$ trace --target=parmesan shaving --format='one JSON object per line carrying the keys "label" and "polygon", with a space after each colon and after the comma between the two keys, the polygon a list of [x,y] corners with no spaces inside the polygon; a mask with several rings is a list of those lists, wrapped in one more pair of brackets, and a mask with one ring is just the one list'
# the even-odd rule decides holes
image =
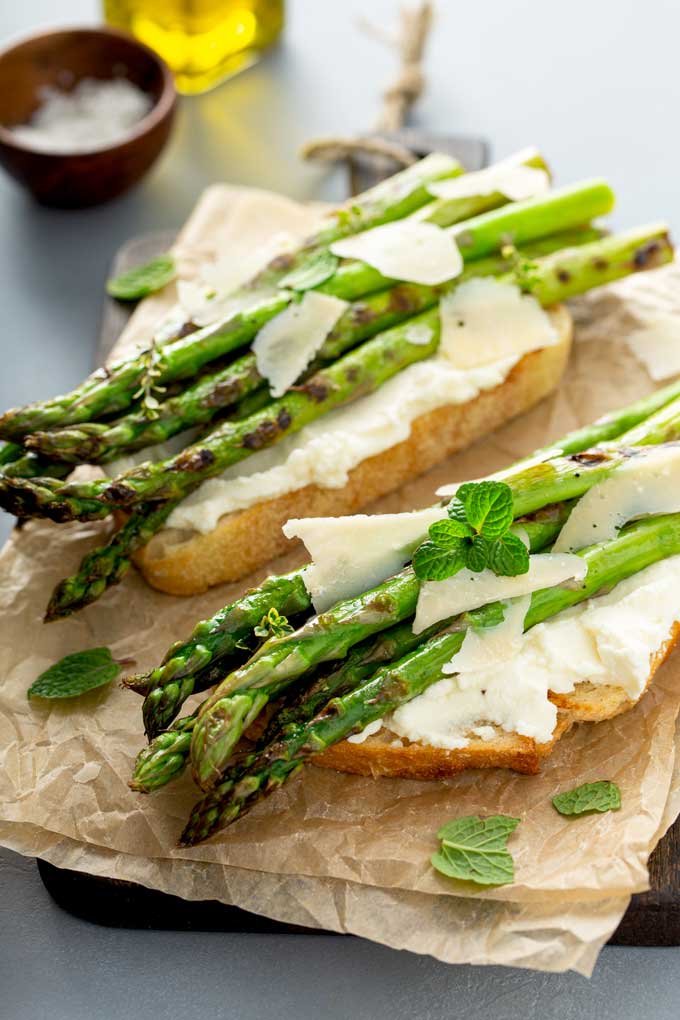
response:
{"label": "parmesan shaving", "polygon": [[525,617],[530,606],[531,596],[528,594],[508,602],[504,607],[504,620],[495,627],[475,629],[471,627],[467,630],[460,650],[451,660],[442,667],[442,674],[453,674],[489,668],[514,657],[521,648]]}
{"label": "parmesan shaving", "polygon": [[550,553],[530,556],[529,572],[516,576],[498,576],[488,569],[478,572],[463,569],[451,577],[441,581],[426,581],[421,586],[413,628],[415,634],[420,633],[436,623],[495,601],[502,601],[531,593],[540,589],[554,587],[571,580],[581,580],[588,570],[585,561],[575,555]]}
{"label": "parmesan shaving", "polygon": [[440,304],[441,335],[440,351],[458,369],[468,369],[511,356],[520,357],[532,351],[554,345],[560,339],[551,319],[532,295],[522,294],[518,286],[489,277],[470,279],[442,297]]}
{"label": "parmesan shaving", "polygon": [[555,552],[572,552],[597,543],[613,539],[624,524],[640,516],[680,512],[680,446],[651,447],[625,463],[608,478],[589,489],[572,510],[553,547]]}
{"label": "parmesan shaving", "polygon": [[[291,234],[280,232],[273,235],[258,247],[238,253],[238,257],[232,252],[219,254],[214,261],[202,259],[195,275],[180,278],[177,283],[178,300],[187,320],[200,327],[225,322],[239,312],[276,293],[273,287],[260,287],[241,294],[235,293],[267,266],[272,259],[292,250],[295,240]],[[191,261],[191,257],[184,252],[184,259]]]}
{"label": "parmesan shaving", "polygon": [[304,572],[304,580],[317,612],[323,612],[338,601],[356,596],[371,589],[399,570],[410,560],[414,548],[422,539],[431,524],[446,517],[446,508],[436,507],[404,514],[362,515],[333,518],[292,519],[284,525],[283,532],[287,538],[298,538],[302,540],[313,562]]}
{"label": "parmesan shaving", "polygon": [[[183,311],[183,321],[193,323],[200,328],[212,326],[221,328],[235,316],[247,308],[252,308],[258,299],[266,297],[267,293],[259,292],[256,297],[254,293],[226,297],[218,295],[213,288],[197,280],[189,280],[179,279],[176,284],[179,304]],[[275,292],[269,291],[270,296]]]}
{"label": "parmesan shaving", "polygon": [[447,180],[437,181],[427,185],[427,189],[434,197],[442,199],[454,199],[489,195],[497,193],[512,201],[524,200],[545,192],[550,189],[550,178],[546,171],[542,169],[523,165],[514,165],[505,163],[479,171],[466,174]]}
{"label": "parmesan shaving", "polygon": [[293,303],[263,326],[253,342],[252,349],[255,354],[258,371],[269,383],[272,395],[276,397],[282,396],[299,377],[318,351],[333,328],[348,306],[346,302],[335,297],[310,290],[305,293],[300,303]]}
{"label": "parmesan shaving", "polygon": [[626,339],[626,343],[638,360],[643,364],[653,381],[662,381],[680,374],[680,321],[677,316],[664,315],[657,317],[646,325],[630,334]]}
{"label": "parmesan shaving", "polygon": [[459,276],[463,268],[463,259],[452,235],[434,224],[406,219],[383,225],[335,242],[330,246],[330,250],[339,257],[357,259],[369,264],[387,278],[432,286],[440,284]]}

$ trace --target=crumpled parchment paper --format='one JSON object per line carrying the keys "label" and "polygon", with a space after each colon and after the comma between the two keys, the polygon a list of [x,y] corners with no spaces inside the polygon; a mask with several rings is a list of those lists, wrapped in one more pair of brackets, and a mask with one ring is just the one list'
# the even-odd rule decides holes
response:
{"label": "crumpled parchment paper", "polygon": [[[250,584],[302,561],[295,551],[237,585],[222,586],[189,601],[150,590],[134,572],[101,601],[75,617],[46,627],[41,621],[50,590],[111,525],[30,523],[12,535],[0,560],[0,843],[21,852],[98,875],[125,879],[192,899],[214,898],[285,921],[349,932],[452,962],[497,963],[542,969],[591,971],[599,951],[618,924],[633,893],[646,888],[648,855],[680,810],[680,778],[675,767],[680,686],[680,660],[676,653],[659,672],[649,692],[634,710],[607,723],[579,726],[560,741],[540,776],[527,777],[500,770],[472,771],[445,782],[377,781],[310,768],[216,840],[188,851],[173,846],[197,793],[187,776],[149,798],[132,793],[126,785],[143,738],[139,697],[114,685],[66,703],[28,702],[25,692],[33,679],[55,659],[84,647],[107,644],[116,656],[133,656],[142,670],[156,663],[171,643]],[[570,366],[558,392],[526,415],[370,508],[384,512],[429,505],[439,484],[493,472],[573,428],[650,391],[654,385],[626,345],[625,336],[661,315],[680,313],[680,273],[671,267],[608,287],[572,303],[578,331]],[[235,258],[274,231],[305,232],[319,213],[265,192],[218,186],[207,191],[179,241],[187,274],[192,272],[191,251],[233,250]],[[511,886],[484,890],[445,879],[429,867],[437,829],[449,817],[473,813],[507,813],[523,819],[511,842],[517,881]],[[615,780],[622,788],[622,811],[572,821],[557,815],[549,798],[579,783],[604,778]],[[175,300],[170,288],[139,306],[118,350],[140,341]]]}

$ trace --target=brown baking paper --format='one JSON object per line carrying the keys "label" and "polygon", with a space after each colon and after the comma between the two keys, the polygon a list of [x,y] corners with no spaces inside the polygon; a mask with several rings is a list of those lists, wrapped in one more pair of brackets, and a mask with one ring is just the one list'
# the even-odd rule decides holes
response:
{"label": "brown baking paper", "polygon": [[[23,853],[43,856],[57,864],[137,882],[191,899],[216,898],[287,921],[347,931],[452,962],[501,963],[556,971],[571,967],[587,973],[624,912],[631,893],[648,887],[647,857],[680,808],[675,762],[677,713],[680,705],[680,659],[673,655],[636,709],[607,723],[579,726],[560,741],[540,776],[527,777],[500,770],[469,772],[449,781],[433,783],[351,777],[311,768],[210,844],[180,851],[173,846],[197,793],[187,776],[149,798],[131,792],[126,784],[143,737],[138,697],[118,687],[95,691],[71,703],[28,702],[25,693],[32,680],[53,661],[80,648],[107,644],[118,657],[133,656],[142,670],[156,664],[170,643],[268,572],[280,572],[303,560],[296,550],[253,577],[186,601],[150,590],[136,574],[77,617],[45,627],[40,621],[53,584],[76,568],[83,553],[108,531],[109,524],[67,525],[31,522],[12,536],[0,560],[0,841]],[[571,363],[559,392],[528,414],[370,508],[393,511],[429,505],[439,484],[489,473],[600,414],[651,391],[653,383],[625,345],[625,335],[660,314],[680,313],[679,273],[666,269],[609,287],[574,303],[577,337]],[[192,273],[192,250],[208,256],[217,248],[243,252],[276,230],[304,233],[318,213],[284,199],[250,190],[219,187],[208,190],[178,244],[186,274]],[[443,879],[428,864],[439,825],[454,815],[501,812],[522,818],[511,847],[516,864],[516,884],[486,891]],[[568,822],[551,808],[551,796],[578,783],[607,777],[621,785],[622,811]],[[175,301],[170,289],[140,306],[122,340],[124,347],[141,341]]]}

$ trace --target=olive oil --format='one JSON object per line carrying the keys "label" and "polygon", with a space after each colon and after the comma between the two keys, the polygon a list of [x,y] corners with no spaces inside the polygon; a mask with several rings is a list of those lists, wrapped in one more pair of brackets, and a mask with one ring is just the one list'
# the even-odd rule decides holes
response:
{"label": "olive oil", "polygon": [[256,61],[264,50],[278,39],[284,22],[284,0],[104,0],[105,18],[110,25],[128,31],[155,50],[166,62],[175,74],[177,88],[184,93],[198,93],[208,90]]}

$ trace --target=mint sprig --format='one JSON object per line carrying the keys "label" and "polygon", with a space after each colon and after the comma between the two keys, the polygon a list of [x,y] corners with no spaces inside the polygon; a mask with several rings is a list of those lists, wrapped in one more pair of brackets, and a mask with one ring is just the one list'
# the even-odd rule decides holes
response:
{"label": "mint sprig", "polygon": [[621,796],[619,787],[613,782],[607,780],[583,784],[571,790],[557,795],[552,800],[552,804],[561,815],[578,816],[596,812],[600,813],[621,809]]}
{"label": "mint sprig", "polygon": [[498,575],[513,576],[525,573],[529,570],[529,555],[526,547],[519,537],[509,532],[513,522],[513,500],[511,488],[504,482],[483,481],[466,483],[460,486],[447,509],[448,518],[434,523],[429,529],[429,539],[419,546],[413,557],[414,572],[420,580],[444,580],[465,568],[478,573],[487,568]]}
{"label": "mint sprig", "polygon": [[514,879],[514,861],[507,847],[508,838],[519,824],[519,819],[502,815],[491,816],[485,819],[475,815],[453,819],[441,828],[437,834],[441,842],[441,849],[430,858],[433,867],[447,877],[483,885],[499,885],[511,883]]}

